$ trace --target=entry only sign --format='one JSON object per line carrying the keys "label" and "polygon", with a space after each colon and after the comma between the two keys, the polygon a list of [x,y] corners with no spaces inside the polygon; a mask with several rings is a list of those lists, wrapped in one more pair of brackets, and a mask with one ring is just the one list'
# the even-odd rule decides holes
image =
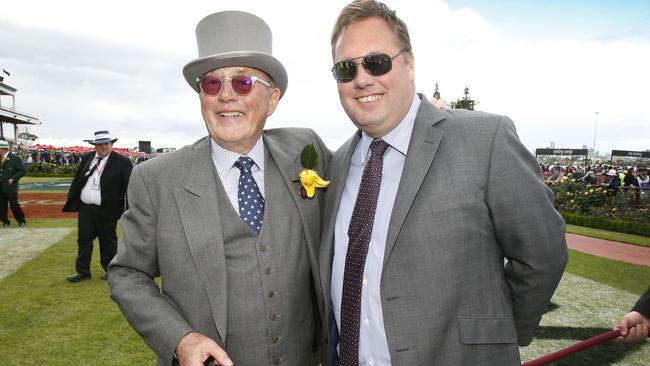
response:
{"label": "entry only sign", "polygon": [[572,156],[586,156],[589,151],[586,149],[551,149],[545,148],[547,149],[542,149],[538,148],[536,151],[536,155],[549,155]]}
{"label": "entry only sign", "polygon": [[616,150],[612,150],[611,155],[610,161],[610,165],[614,163],[614,157],[634,158],[637,163],[635,165],[641,162],[647,161],[650,157],[650,151],[634,151]]}
{"label": "entry only sign", "polygon": [[584,156],[584,161],[583,163],[586,167],[588,153],[588,149],[564,149],[542,148],[538,148],[535,153],[535,157],[544,156]]}
{"label": "entry only sign", "polygon": [[612,156],[628,157],[645,158],[650,158],[650,151],[632,151],[616,150],[612,150],[611,155]]}

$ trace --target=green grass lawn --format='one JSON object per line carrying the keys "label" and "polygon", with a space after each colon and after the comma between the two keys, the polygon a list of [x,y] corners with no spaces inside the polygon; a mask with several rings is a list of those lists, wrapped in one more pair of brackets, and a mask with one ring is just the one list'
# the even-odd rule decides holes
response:
{"label": "green grass lawn", "polygon": [[650,237],[641,236],[630,234],[614,232],[600,229],[572,225],[566,224],[566,232],[569,233],[602,239],[649,247],[650,247]]}
{"label": "green grass lawn", "polygon": [[573,274],[635,294],[640,295],[647,289],[650,284],[650,267],[626,263],[618,261],[595,256],[576,251],[570,250],[570,256],[566,271]]}
{"label": "green grass lawn", "polygon": [[[100,279],[103,272],[98,262],[98,248],[96,244],[93,261],[93,280],[74,284],[69,283],[65,278],[74,272],[74,263],[76,252],[76,230],[73,230],[68,236],[46,249],[39,255],[26,263],[14,273],[0,281],[0,352],[3,365],[155,365],[155,355],[142,341],[125,320],[117,306],[110,298],[108,284]],[[31,219],[29,228],[44,228],[76,225],[76,220],[66,219]]]}
{"label": "green grass lawn", "polygon": [[[98,249],[96,245],[93,261],[93,280],[74,284],[68,283],[65,278],[73,273],[76,250],[76,229],[27,262],[15,272],[0,281],[0,365],[155,365],[155,355],[132,329],[110,297],[107,283],[99,279],[103,271],[98,263]],[[567,282],[559,298],[560,309],[576,308],[587,317],[596,309],[610,311],[588,330],[570,325],[562,328],[564,313],[557,313],[543,324],[538,333],[540,348],[526,347],[525,355],[530,359],[593,335],[594,331],[611,325],[647,287],[650,277],[650,267],[638,266],[596,257],[571,250],[567,273],[581,277],[578,283],[574,280]],[[31,219],[28,229],[6,229],[23,230],[68,227],[75,228],[77,219]],[[629,360],[619,346],[612,344],[606,352],[618,350],[622,365],[643,365],[633,357],[646,357],[649,344],[632,349]],[[604,288],[615,289],[614,295],[602,295],[603,304],[586,303],[583,293],[597,293]],[[609,365],[602,362],[603,352],[586,353],[587,360],[574,363],[578,365]],[[595,284],[593,289],[584,288],[584,281]],[[0,246],[3,240],[0,230]],[[626,294],[622,301],[620,293]],[[570,316],[572,323],[578,322]]]}

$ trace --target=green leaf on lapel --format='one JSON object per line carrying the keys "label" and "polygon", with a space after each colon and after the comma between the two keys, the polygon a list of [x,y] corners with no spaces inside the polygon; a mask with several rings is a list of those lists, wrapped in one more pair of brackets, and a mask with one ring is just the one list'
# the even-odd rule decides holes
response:
{"label": "green leaf on lapel", "polygon": [[317,163],[318,155],[313,145],[314,144],[310,144],[305,146],[301,153],[301,162],[302,166],[306,169],[314,169]]}

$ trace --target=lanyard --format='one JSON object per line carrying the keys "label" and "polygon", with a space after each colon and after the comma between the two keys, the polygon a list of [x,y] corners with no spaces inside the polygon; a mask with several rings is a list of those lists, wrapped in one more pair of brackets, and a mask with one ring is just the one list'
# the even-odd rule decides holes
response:
{"label": "lanyard", "polygon": [[[101,177],[102,171],[104,170],[106,162],[105,164],[100,167],[101,160],[102,161],[106,161],[105,158],[98,157],[100,158],[99,159],[96,164],[97,166],[96,170],[97,172],[97,176],[100,177]],[[98,159],[97,157],[96,159]]]}

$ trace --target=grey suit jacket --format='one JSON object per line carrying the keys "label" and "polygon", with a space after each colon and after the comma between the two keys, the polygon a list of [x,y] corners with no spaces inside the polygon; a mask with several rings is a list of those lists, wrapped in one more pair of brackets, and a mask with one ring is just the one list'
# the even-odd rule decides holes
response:
{"label": "grey suit jacket", "polygon": [[[532,334],[562,275],[567,259],[564,222],[553,206],[553,194],[544,184],[539,166],[517,137],[513,123],[507,117],[461,110],[439,111],[421,96],[422,100],[416,119],[389,226],[382,273],[366,275],[381,276],[381,303],[392,365],[520,365],[518,345],[528,345],[532,339]],[[324,294],[329,294],[335,220],[353,152],[360,137],[357,133],[333,155],[328,175],[332,182],[326,196],[323,237],[321,243],[321,278]],[[324,321],[331,319],[331,303],[326,295]]]}
{"label": "grey suit jacket", "polygon": [[[129,322],[158,356],[158,364],[171,365],[175,348],[182,337],[190,331],[196,331],[210,337],[222,346],[227,343],[227,298],[228,294],[224,248],[220,227],[219,208],[231,203],[218,201],[216,186],[218,179],[211,157],[210,139],[206,137],[183,149],[148,161],[134,168],[128,189],[129,209],[122,217],[123,236],[116,256],[109,266],[109,281],[112,296]],[[318,288],[318,253],[320,222],[319,199],[303,200],[297,195],[300,187],[298,175],[302,168],[299,157],[302,147],[313,142],[319,154],[318,171],[323,173],[331,156],[318,136],[308,129],[276,129],[264,131],[263,137],[267,150],[278,166],[288,188],[295,193],[293,201],[287,203],[286,209],[300,211],[314,279],[314,287]],[[162,289],[153,280],[157,277],[161,277]],[[282,226],[271,229],[282,231]],[[322,303],[320,295],[317,302]]]}

